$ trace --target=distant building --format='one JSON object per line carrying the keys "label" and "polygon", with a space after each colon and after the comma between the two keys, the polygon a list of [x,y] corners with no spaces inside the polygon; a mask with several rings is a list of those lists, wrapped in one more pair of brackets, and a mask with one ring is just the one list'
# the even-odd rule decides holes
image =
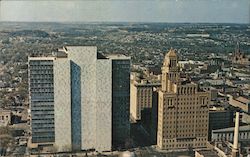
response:
{"label": "distant building", "polygon": [[42,145],[50,143],[54,145],[60,151],[88,150],[90,149],[100,151],[109,151],[116,148],[125,146],[126,141],[129,141],[130,135],[129,110],[130,90],[130,58],[123,55],[114,55],[104,56],[97,52],[97,47],[83,46],[68,46],[55,53],[55,57],[29,57],[29,71],[32,132],[32,143],[37,143],[37,145]]}
{"label": "distant building", "polygon": [[209,60],[209,65],[216,65],[219,70],[224,64],[225,60],[223,58],[217,57],[211,57]]}
{"label": "distant building", "polygon": [[246,65],[250,65],[250,56],[247,55],[240,51],[239,44],[237,44],[237,47],[235,51],[231,57],[231,59],[232,63],[237,64]]}
{"label": "distant building", "polygon": [[241,93],[243,93],[241,89],[233,86],[230,86],[226,84],[223,84],[219,85],[213,85],[211,86],[215,89],[217,89],[218,93],[222,95],[229,95],[238,96],[243,94]]}
{"label": "distant building", "polygon": [[242,122],[250,125],[250,114],[244,113],[242,113]]}
{"label": "distant building", "polygon": [[0,109],[0,126],[6,126],[11,124],[11,120],[12,112],[9,110],[4,110]]}
{"label": "distant building", "polygon": [[229,95],[228,94],[229,98],[229,104],[235,107],[239,107],[240,108],[245,112],[250,114],[250,99],[248,99],[244,97],[240,96],[235,98],[233,96]]}
{"label": "distant building", "polygon": [[[226,128],[214,130],[212,132],[212,140],[215,141],[228,141],[233,142],[234,140],[234,127],[228,127],[230,128]],[[239,142],[249,142],[250,144],[249,140],[250,142],[250,125],[245,125],[247,126],[240,126],[239,129]]]}
{"label": "distant building", "polygon": [[211,150],[207,149],[208,150],[199,150],[195,151],[195,157],[220,157],[216,151],[215,150]]}
{"label": "distant building", "polygon": [[162,87],[159,93],[158,116],[157,144],[159,149],[180,149],[192,147],[194,148],[205,147],[208,139],[208,132],[209,108],[210,96],[209,92],[207,92],[200,90],[197,84],[181,79],[178,64],[178,58],[175,50],[171,49],[166,55],[164,61],[162,69]]}
{"label": "distant building", "polygon": [[210,34],[187,34],[187,37],[201,37],[206,38],[210,37]]}
{"label": "distant building", "polygon": [[159,88],[158,87],[154,87],[153,89],[152,98],[152,107],[150,108],[144,108],[141,112],[141,118],[140,122],[143,127],[147,132],[150,136],[150,141],[152,145],[155,145],[157,142],[157,136],[158,112],[158,92]]}
{"label": "distant building", "polygon": [[139,73],[133,73],[131,76],[131,80],[130,91],[131,95],[130,100],[130,112],[132,120],[137,121],[141,124],[151,137],[150,136],[150,140],[152,144],[156,144],[157,125],[158,109],[158,89],[159,89],[161,85],[159,76],[155,75],[154,75],[148,71],[145,71],[144,75],[142,76],[141,77]]}
{"label": "distant building", "polygon": [[28,61],[29,65],[29,97],[31,113],[31,125],[32,137],[31,141],[35,146],[47,144],[49,145],[54,143],[55,139],[54,113],[54,76],[53,71],[54,67],[54,63],[55,57],[29,57]]}
{"label": "distant building", "polygon": [[242,126],[240,126],[240,114],[241,113],[237,112],[235,114],[235,123],[234,127],[226,128],[215,130],[212,131],[212,141],[211,143],[212,145],[207,145],[211,148],[214,144],[214,150],[216,150],[220,156],[229,157],[233,157],[248,156],[246,155],[250,153],[250,125]]}
{"label": "distant building", "polygon": [[209,138],[207,139],[211,140],[212,132],[212,130],[220,129],[224,128],[233,127],[234,125],[233,121],[234,115],[234,111],[229,109],[227,109],[223,107],[217,106],[212,106],[214,107],[210,107],[209,114]]}
{"label": "distant building", "polygon": [[133,120],[141,120],[141,112],[145,109],[151,109],[153,104],[153,88],[155,87],[159,87],[162,85],[159,83],[149,82],[148,80],[144,79],[141,79],[137,80],[132,80],[131,83],[130,94],[131,92],[130,103],[130,112]]}

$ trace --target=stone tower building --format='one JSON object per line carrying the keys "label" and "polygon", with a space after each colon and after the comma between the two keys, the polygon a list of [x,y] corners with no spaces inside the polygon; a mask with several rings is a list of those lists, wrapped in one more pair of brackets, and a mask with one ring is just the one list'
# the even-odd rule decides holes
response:
{"label": "stone tower building", "polygon": [[208,137],[208,115],[210,98],[209,97],[209,93],[199,89],[198,85],[186,79],[181,77],[178,65],[178,57],[175,50],[171,49],[166,55],[163,63],[162,72],[162,87],[159,93],[158,116],[157,144],[159,149],[177,149],[194,148],[205,147]]}

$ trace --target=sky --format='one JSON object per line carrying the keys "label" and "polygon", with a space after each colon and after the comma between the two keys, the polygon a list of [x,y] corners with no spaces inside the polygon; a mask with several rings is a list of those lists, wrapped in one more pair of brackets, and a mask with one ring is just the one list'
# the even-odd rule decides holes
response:
{"label": "sky", "polygon": [[174,23],[179,22],[202,23],[245,23],[250,24],[250,0],[0,0],[0,21],[4,21],[47,22],[169,22]]}

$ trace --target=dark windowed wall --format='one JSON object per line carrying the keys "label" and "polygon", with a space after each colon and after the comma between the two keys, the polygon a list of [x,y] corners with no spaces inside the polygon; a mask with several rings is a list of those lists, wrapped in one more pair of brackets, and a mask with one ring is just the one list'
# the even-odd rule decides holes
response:
{"label": "dark windowed wall", "polygon": [[55,135],[54,130],[54,103],[53,80],[53,60],[30,60],[29,63],[29,89],[30,99],[31,115],[32,143],[39,143],[54,142]]}
{"label": "dark windowed wall", "polygon": [[234,117],[234,111],[230,110],[220,110],[222,111],[218,110],[220,111],[209,111],[209,132],[208,139],[211,140],[212,134],[212,130],[222,129],[224,128],[233,127],[234,125],[233,119]]}
{"label": "dark windowed wall", "polygon": [[112,145],[113,149],[121,148],[125,146],[126,141],[128,141],[130,137],[130,124],[129,120],[130,98],[130,60],[128,59],[120,60],[122,59],[116,59],[118,60],[113,59],[112,62]]}

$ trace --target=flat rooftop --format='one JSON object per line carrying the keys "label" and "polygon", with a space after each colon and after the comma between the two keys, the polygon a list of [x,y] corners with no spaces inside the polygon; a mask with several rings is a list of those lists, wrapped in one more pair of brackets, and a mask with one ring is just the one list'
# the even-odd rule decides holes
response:
{"label": "flat rooftop", "polygon": [[127,59],[131,59],[131,57],[126,56],[122,54],[110,54],[105,56],[110,59],[122,60]]}
{"label": "flat rooftop", "polygon": [[[234,132],[234,127],[228,127],[230,128],[225,128],[221,129],[213,130],[213,133],[219,132],[217,133],[222,132]],[[241,126],[239,127],[239,131],[242,132],[249,131],[250,133],[250,125],[245,125],[247,126]]]}
{"label": "flat rooftop", "polygon": [[58,49],[58,51],[57,52],[53,52],[53,55],[51,56],[33,56],[28,58],[28,60],[55,60],[57,58],[63,58],[67,57],[68,54],[72,52],[90,52],[97,53],[97,59],[104,59],[125,60],[129,60],[132,58],[122,54],[110,54],[106,55],[101,53],[97,51],[97,47],[95,46],[65,46],[65,47]]}
{"label": "flat rooftop", "polygon": [[143,83],[138,82],[134,84],[135,86],[146,87],[156,87],[154,86],[159,87],[161,86],[161,83],[153,83],[151,82]]}
{"label": "flat rooftop", "polygon": [[241,96],[235,99],[236,100],[242,103],[246,104],[250,103],[250,100],[244,97]]}
{"label": "flat rooftop", "polygon": [[97,51],[97,47],[95,46],[66,46],[61,49],[62,50],[63,50],[67,52],[70,51],[77,51],[88,50],[92,50],[90,49],[95,50],[95,53]]}
{"label": "flat rooftop", "polygon": [[54,57],[48,56],[50,57],[44,56],[38,56],[36,57],[28,57],[28,60],[55,60],[56,57]]}
{"label": "flat rooftop", "polygon": [[218,153],[216,151],[212,150],[200,150],[196,152],[200,153],[199,154],[204,156],[205,157],[219,157]]}

